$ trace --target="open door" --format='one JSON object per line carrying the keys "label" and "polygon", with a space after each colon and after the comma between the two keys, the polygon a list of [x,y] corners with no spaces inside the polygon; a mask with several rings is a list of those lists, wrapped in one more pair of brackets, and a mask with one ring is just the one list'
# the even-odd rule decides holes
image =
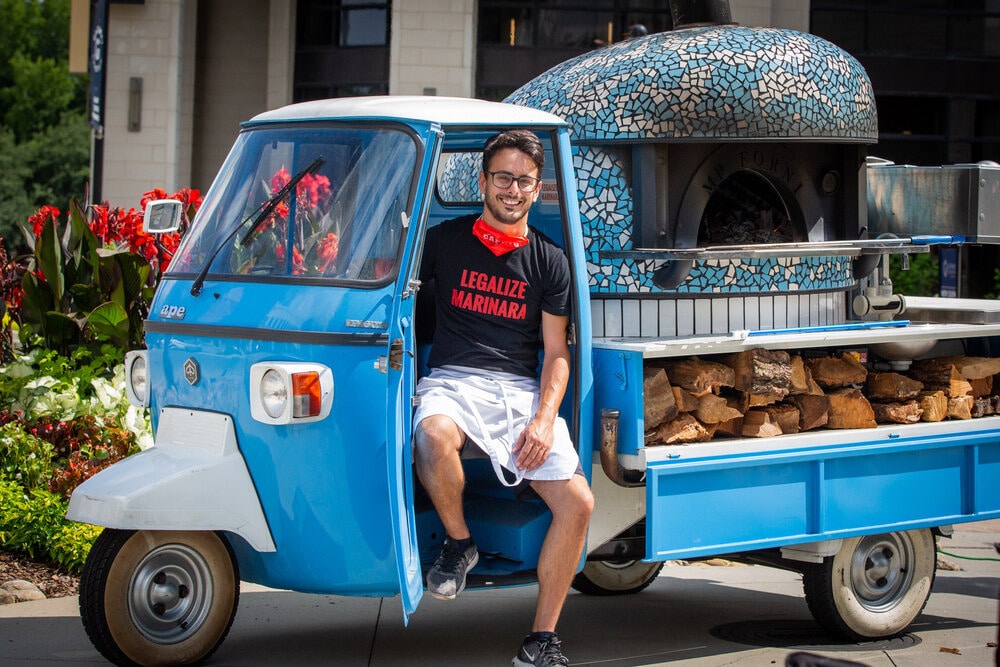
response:
{"label": "open door", "polygon": [[412,221],[404,218],[405,247],[394,295],[388,326],[389,348],[386,361],[387,386],[387,476],[390,498],[390,512],[404,621],[416,610],[423,593],[423,579],[417,541],[414,511],[414,490],[412,446],[412,401],[417,377],[416,342],[414,327],[418,270],[428,199],[433,196],[435,168],[441,149],[441,132],[433,132],[422,161],[421,172],[423,176],[415,194]]}
{"label": "open door", "polygon": [[413,487],[411,403],[415,381],[415,347],[412,323],[414,296],[401,298],[397,295],[394,304],[390,328],[390,346],[387,373],[388,377],[387,430],[387,475],[390,497],[390,517],[392,526],[404,621],[415,611],[422,596],[422,576],[413,511]]}

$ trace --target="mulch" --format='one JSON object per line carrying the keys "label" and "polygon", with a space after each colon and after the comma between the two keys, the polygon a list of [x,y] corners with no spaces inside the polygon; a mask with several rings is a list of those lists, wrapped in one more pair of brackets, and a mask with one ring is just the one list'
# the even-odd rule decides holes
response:
{"label": "mulch", "polygon": [[79,590],[79,578],[52,564],[37,561],[19,554],[0,550],[0,584],[13,580],[24,580],[32,583],[36,586],[49,598],[55,598],[77,595]]}

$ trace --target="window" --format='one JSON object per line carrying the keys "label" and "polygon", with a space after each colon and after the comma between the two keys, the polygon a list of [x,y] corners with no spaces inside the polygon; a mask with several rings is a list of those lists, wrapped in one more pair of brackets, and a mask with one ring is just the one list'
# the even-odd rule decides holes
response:
{"label": "window", "polygon": [[388,93],[389,65],[390,3],[359,0],[298,0],[293,101],[297,102],[316,99],[382,94]]}
{"label": "window", "polygon": [[994,74],[1000,54],[1000,5],[982,0],[819,0],[811,4],[811,32],[825,38],[851,53],[864,65],[874,85],[879,119],[879,143],[868,152],[902,164],[933,165],[997,158],[997,134],[988,119],[1000,103],[1000,80]]}
{"label": "window", "polygon": [[672,26],[669,3],[664,0],[482,0],[479,1],[476,96],[483,99],[500,100],[528,81],[556,64],[596,48],[625,39],[632,24],[642,24],[651,33],[669,30]]}
{"label": "window", "polygon": [[389,7],[388,2],[375,2],[356,0],[325,1],[321,0],[299,0],[297,11],[297,45],[303,47],[336,47],[388,45]]}
{"label": "window", "polygon": [[[418,150],[412,136],[404,131],[348,126],[317,128],[253,129],[242,133],[171,264],[170,273],[197,273],[210,261],[212,276],[254,276],[263,281],[283,278],[381,282],[393,274],[409,208]],[[292,192],[274,199],[293,179],[297,182]]]}

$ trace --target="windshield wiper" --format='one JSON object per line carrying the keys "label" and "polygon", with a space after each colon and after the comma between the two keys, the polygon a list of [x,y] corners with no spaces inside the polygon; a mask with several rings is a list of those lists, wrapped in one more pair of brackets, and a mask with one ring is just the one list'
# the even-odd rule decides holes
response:
{"label": "windshield wiper", "polygon": [[244,218],[215,248],[202,268],[192,285],[190,292],[193,296],[198,296],[212,264],[219,253],[247,222],[252,221],[250,228],[240,241],[241,246],[247,245],[251,236],[268,217],[273,213],[277,206],[295,187],[305,176],[314,173],[324,164],[325,160],[321,157],[317,157],[313,162],[297,173],[283,186],[259,207],[257,211]]}

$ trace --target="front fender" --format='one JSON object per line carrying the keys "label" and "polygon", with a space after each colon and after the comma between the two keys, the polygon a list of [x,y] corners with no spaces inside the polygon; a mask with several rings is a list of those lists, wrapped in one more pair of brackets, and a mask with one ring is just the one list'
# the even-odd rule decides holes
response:
{"label": "front fender", "polygon": [[233,421],[229,415],[179,408],[165,408],[161,411],[155,446],[118,462],[79,485],[72,494],[67,514],[70,520],[112,528],[146,530],[218,530],[231,532],[241,536],[258,552],[274,552],[276,548],[255,489],[244,460],[238,449]]}

